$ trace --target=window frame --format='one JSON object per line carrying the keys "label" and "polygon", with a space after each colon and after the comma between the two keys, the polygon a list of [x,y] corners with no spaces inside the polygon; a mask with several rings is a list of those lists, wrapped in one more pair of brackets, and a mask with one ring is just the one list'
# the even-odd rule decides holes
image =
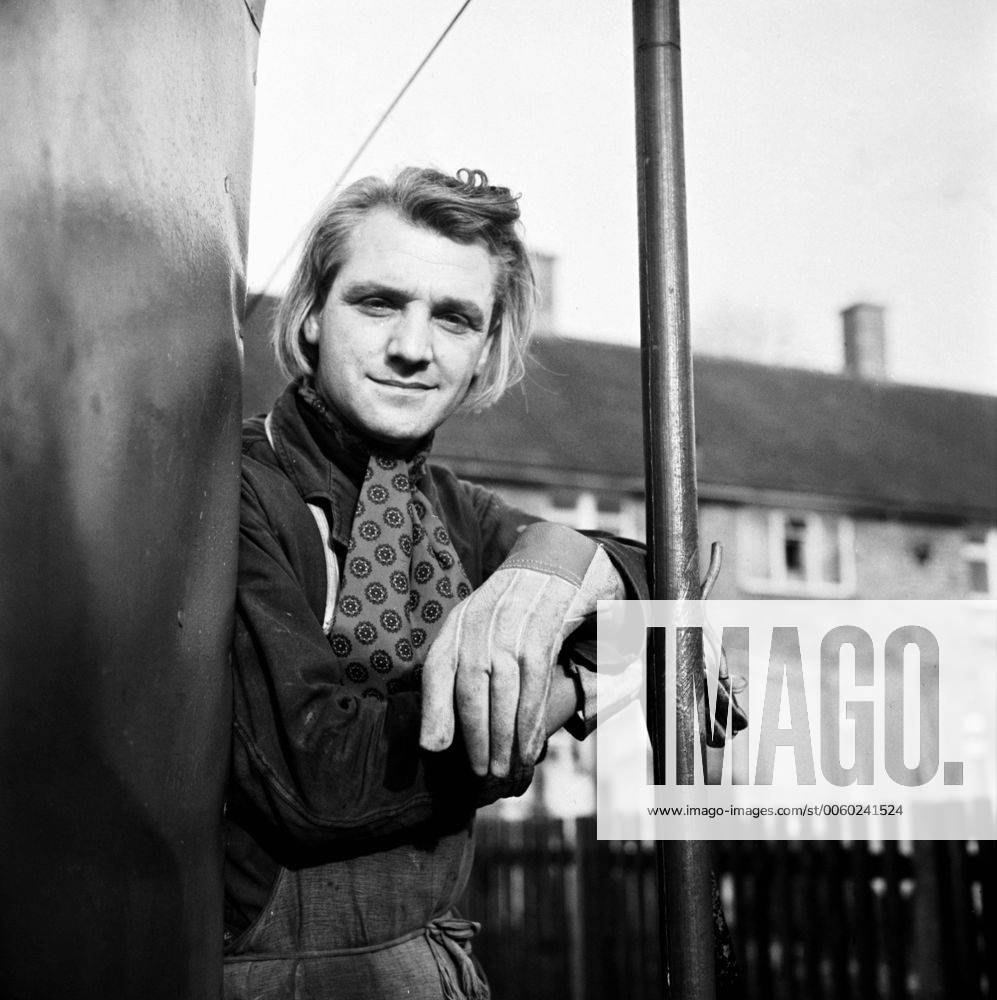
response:
{"label": "window frame", "polygon": [[627,537],[640,541],[644,540],[643,524],[644,510],[642,502],[622,493],[618,499],[619,507],[617,511],[599,510],[598,495],[593,491],[581,489],[575,492],[575,503],[571,506],[562,506],[554,504],[554,494],[548,490],[544,495],[544,509],[539,515],[550,521],[564,524],[576,530],[599,530],[621,537]]}
{"label": "window frame", "polygon": [[[985,526],[967,529],[964,537],[961,552],[962,565],[965,572],[966,595],[972,599],[990,599],[997,598],[997,528]],[[987,591],[976,591],[971,589],[971,575],[968,571],[969,561],[983,562],[986,567],[988,587]],[[984,531],[984,538],[978,542],[966,536],[979,531]]]}
{"label": "window frame", "polygon": [[[748,592],[763,595],[778,595],[833,598],[852,596],[856,589],[855,536],[854,522],[849,516],[837,513],[776,507],[743,506],[738,510],[737,527],[738,551],[743,553],[750,545],[749,536],[752,530],[748,515],[760,513],[766,514],[769,577],[756,577],[749,573],[743,559],[738,558],[738,578],[741,588]],[[805,579],[796,579],[788,573],[785,559],[786,525],[790,519],[803,520],[805,524],[804,543]],[[824,557],[825,519],[832,519],[836,527],[834,543],[837,547],[840,579],[836,582],[823,579],[817,576]]]}

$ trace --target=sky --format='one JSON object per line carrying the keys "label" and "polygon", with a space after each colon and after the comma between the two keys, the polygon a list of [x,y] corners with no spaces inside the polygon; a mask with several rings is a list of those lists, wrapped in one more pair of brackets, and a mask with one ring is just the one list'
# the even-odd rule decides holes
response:
{"label": "sky", "polygon": [[[839,370],[843,360],[839,311],[859,300],[886,306],[887,368],[896,380],[997,394],[997,5],[987,0],[682,0],[681,18],[692,337],[695,349],[769,363]],[[636,187],[631,4],[617,0],[474,0],[346,179],[391,172],[408,163],[485,169],[492,181],[519,191],[528,244],[556,256],[554,319],[563,334],[639,344]],[[316,0],[269,0],[264,20],[259,61],[249,269],[250,289],[261,290],[366,135],[460,6],[460,0],[386,0],[362,5]],[[281,291],[280,273],[269,290]]]}

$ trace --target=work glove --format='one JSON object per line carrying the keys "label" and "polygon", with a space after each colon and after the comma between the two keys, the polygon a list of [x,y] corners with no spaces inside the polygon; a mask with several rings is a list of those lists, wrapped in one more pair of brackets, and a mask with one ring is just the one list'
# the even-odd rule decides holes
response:
{"label": "work glove", "polygon": [[551,677],[562,642],[595,609],[598,601],[623,598],[623,582],[604,551],[592,540],[565,526],[543,522],[526,526],[506,560],[482,586],[452,610],[427,655],[422,674],[423,714],[420,744],[425,749],[437,752],[452,744],[457,713],[471,766],[477,774],[507,775],[517,743],[518,759],[533,764],[542,752],[547,733],[546,706]]}

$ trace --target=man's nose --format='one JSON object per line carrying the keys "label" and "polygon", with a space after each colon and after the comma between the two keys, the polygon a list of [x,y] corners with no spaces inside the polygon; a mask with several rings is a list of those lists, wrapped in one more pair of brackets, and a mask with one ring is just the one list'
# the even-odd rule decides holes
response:
{"label": "man's nose", "polygon": [[425,310],[411,307],[402,311],[392,329],[392,334],[388,344],[388,352],[391,357],[411,365],[427,364],[432,359],[432,330],[430,317]]}

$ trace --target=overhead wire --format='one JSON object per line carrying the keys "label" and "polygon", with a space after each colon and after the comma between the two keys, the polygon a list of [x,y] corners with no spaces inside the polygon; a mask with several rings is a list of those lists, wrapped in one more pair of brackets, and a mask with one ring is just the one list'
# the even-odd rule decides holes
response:
{"label": "overhead wire", "polygon": [[[464,0],[464,2],[416,67],[340,172],[336,179],[319,204],[324,206],[333,198],[350,172],[359,160],[409,89],[473,0]],[[288,247],[247,309],[244,322],[248,322],[266,296],[267,292],[278,275],[310,229],[315,217],[314,214],[307,224],[300,229],[294,240]]]}

